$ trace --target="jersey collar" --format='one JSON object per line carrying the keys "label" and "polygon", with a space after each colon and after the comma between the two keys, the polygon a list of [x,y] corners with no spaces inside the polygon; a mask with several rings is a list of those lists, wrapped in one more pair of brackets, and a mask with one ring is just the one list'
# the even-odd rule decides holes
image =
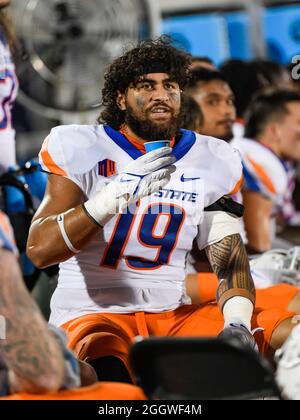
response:
{"label": "jersey collar", "polygon": [[[139,146],[139,148],[122,133],[118,131],[107,125],[103,125],[104,129],[107,135],[133,159],[137,159],[139,157],[143,155],[143,153]],[[187,154],[196,141],[196,136],[194,132],[184,129],[180,129],[181,135],[177,138],[172,154],[175,156],[177,161]]]}

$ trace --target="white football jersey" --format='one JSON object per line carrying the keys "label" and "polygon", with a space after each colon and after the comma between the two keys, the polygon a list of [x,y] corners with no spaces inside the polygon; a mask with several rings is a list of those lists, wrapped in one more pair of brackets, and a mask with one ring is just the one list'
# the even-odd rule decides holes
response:
{"label": "white football jersey", "polygon": [[[58,287],[54,293],[51,304],[52,312],[50,322],[59,325],[84,314],[96,312],[107,312],[124,313],[141,311],[158,312],[176,309],[179,305],[191,303],[185,292],[185,270],[187,253],[191,250],[193,239],[197,237],[199,247],[203,248],[231,234],[238,233],[238,223],[229,221],[224,227],[220,216],[216,216],[217,229],[212,229],[205,223],[204,208],[235,189],[242,175],[242,169],[239,154],[223,141],[182,130],[182,135],[174,147],[172,154],[176,156],[176,170],[172,175],[170,181],[164,189],[141,200],[131,212],[115,215],[91,242],[72,258],[60,264]],[[84,193],[87,198],[91,197],[105,185],[113,176],[142,154],[124,135],[108,126],[69,125],[54,128],[46,139],[40,153],[40,163],[45,171],[64,176],[74,182]]]}
{"label": "white football jersey", "polygon": [[[244,187],[248,190],[261,194],[273,202],[272,215],[275,216],[277,212],[287,213],[288,207],[291,201],[294,171],[291,165],[287,162],[280,159],[275,153],[265,146],[257,141],[240,137],[236,137],[230,144],[239,151],[241,155],[243,165],[244,183]],[[273,284],[273,279],[256,269],[251,268],[251,272],[256,288],[263,288],[268,287]],[[276,229],[276,219],[273,217],[271,221],[271,230],[270,234],[273,241],[275,237]],[[241,233],[244,243],[247,243],[247,237],[243,221],[241,219]],[[240,192],[233,198],[242,203],[242,196]]]}
{"label": "white football jersey", "polygon": [[243,164],[244,182],[245,188],[251,191],[260,193],[272,201],[274,205],[274,212],[284,205],[285,197],[288,186],[291,168],[289,164],[278,157],[273,151],[257,141],[245,138],[235,138],[231,143],[232,146],[240,152]]}
{"label": "white football jersey", "polygon": [[12,119],[11,110],[17,95],[18,83],[15,71],[15,67],[9,50],[7,41],[0,28],[0,104],[0,174],[8,169],[8,167],[16,164],[15,143],[15,132],[12,127]]}

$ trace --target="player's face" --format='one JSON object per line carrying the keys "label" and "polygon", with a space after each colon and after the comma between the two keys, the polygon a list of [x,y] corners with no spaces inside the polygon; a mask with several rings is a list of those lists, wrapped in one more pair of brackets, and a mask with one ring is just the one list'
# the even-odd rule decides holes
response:
{"label": "player's face", "polygon": [[299,161],[300,159],[300,103],[295,101],[296,102],[290,102],[287,106],[289,113],[283,120],[278,123],[278,127],[280,140],[280,147],[281,157],[286,160]]}
{"label": "player's face", "polygon": [[0,9],[5,7],[8,6],[11,2],[11,0],[0,0]]}
{"label": "player's face", "polygon": [[178,83],[170,78],[169,74],[163,73],[151,73],[143,76],[137,84],[128,88],[126,93],[123,97],[119,95],[119,106],[126,111],[126,123],[136,135],[146,140],[154,140],[172,137],[178,132],[180,115],[181,97],[181,92]]}
{"label": "player's face", "polygon": [[191,95],[201,108],[203,114],[204,122],[201,129],[201,134],[215,137],[229,141],[232,137],[232,131],[234,122],[236,118],[236,110],[234,104],[234,97],[232,92],[227,83],[220,80],[213,80],[208,82],[200,82],[198,87],[191,94]]}

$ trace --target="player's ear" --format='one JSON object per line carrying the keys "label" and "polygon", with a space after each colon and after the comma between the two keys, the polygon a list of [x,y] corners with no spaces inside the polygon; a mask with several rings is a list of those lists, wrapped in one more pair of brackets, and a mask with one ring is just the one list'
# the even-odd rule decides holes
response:
{"label": "player's ear", "polygon": [[281,128],[279,123],[275,122],[273,123],[268,124],[265,130],[269,136],[277,141],[281,138]]}
{"label": "player's ear", "polygon": [[116,101],[119,108],[123,111],[127,110],[126,109],[126,106],[125,93],[122,93],[118,91],[118,93]]}

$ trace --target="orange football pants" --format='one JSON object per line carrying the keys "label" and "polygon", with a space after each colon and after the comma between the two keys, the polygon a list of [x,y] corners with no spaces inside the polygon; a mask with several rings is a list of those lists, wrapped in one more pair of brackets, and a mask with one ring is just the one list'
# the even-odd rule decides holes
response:
{"label": "orange football pants", "polygon": [[[142,312],[126,314],[118,314],[106,313],[90,314],[79,317],[63,325],[68,336],[69,346],[80,359],[88,362],[95,359],[106,356],[114,356],[120,358],[130,372],[128,357],[131,346],[137,336],[147,337],[151,336],[196,337],[206,337],[217,336],[223,328],[223,317],[216,303],[212,302],[202,305],[185,305],[173,311],[158,313],[146,313]],[[252,328],[262,327],[264,331],[256,333],[256,339],[261,353],[267,353],[271,337],[275,329],[283,320],[292,317],[295,313],[273,308],[267,309],[257,308],[254,313]]]}

